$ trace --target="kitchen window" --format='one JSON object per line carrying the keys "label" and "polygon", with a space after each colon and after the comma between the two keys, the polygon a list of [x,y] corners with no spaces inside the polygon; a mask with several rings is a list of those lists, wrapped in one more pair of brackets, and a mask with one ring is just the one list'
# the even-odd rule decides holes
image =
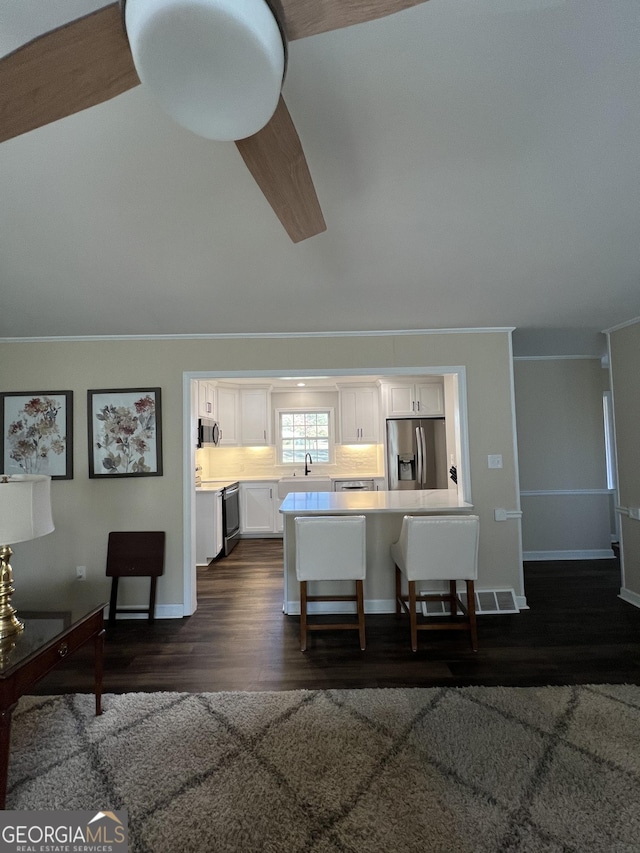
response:
{"label": "kitchen window", "polygon": [[309,452],[314,463],[333,463],[334,426],[334,414],[331,408],[277,409],[278,445],[279,463],[284,464],[304,464],[306,454]]}

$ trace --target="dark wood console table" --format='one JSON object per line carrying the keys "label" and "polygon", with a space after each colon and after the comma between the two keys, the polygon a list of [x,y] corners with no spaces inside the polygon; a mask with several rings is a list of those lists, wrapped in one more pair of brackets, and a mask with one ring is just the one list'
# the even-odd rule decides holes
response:
{"label": "dark wood console table", "polygon": [[92,606],[86,604],[70,609],[28,611],[19,608],[18,616],[25,624],[24,631],[0,642],[0,808],[4,809],[6,797],[12,713],[20,697],[26,694],[30,688],[69,655],[91,639],[94,639],[94,686],[96,715],[101,715],[104,637],[104,619],[103,614],[106,601]]}

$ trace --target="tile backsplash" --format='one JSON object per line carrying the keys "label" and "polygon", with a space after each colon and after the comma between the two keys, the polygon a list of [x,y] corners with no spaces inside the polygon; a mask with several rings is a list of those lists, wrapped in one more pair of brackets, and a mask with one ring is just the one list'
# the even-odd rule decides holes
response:
{"label": "tile backsplash", "polygon": [[[278,479],[283,476],[290,476],[294,471],[298,475],[304,475],[304,465],[286,466],[277,463],[275,446],[267,447],[230,447],[204,448],[196,451],[196,465],[202,465],[202,480],[234,478],[240,479],[263,478]],[[384,476],[384,445],[335,445],[335,463],[331,465],[316,463],[312,465],[313,474],[325,474],[336,477]]]}

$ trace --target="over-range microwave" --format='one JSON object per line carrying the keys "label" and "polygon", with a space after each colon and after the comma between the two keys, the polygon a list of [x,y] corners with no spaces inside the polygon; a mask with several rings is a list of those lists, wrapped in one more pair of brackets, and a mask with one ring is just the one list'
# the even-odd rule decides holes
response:
{"label": "over-range microwave", "polygon": [[219,444],[220,436],[219,423],[214,420],[204,418],[200,418],[198,424],[198,448],[213,446],[217,446]]}

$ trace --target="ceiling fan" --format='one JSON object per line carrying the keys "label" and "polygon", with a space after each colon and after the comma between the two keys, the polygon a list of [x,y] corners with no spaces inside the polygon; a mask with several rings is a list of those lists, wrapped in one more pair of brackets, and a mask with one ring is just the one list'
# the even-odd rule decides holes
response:
{"label": "ceiling fan", "polygon": [[418,5],[426,0],[120,0],[46,33],[0,59],[0,143],[113,98],[143,82],[178,123],[207,138],[234,140],[243,160],[294,243],[327,230],[299,137],[280,92],[286,68],[287,42],[379,18]]}

